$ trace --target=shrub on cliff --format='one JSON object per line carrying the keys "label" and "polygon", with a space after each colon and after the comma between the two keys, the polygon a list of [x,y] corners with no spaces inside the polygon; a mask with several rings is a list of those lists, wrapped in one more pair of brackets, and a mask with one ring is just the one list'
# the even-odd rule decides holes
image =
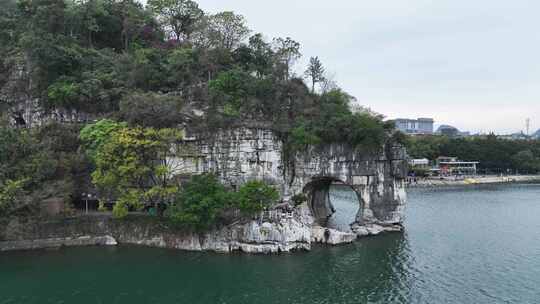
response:
{"label": "shrub on cliff", "polygon": [[261,181],[251,181],[241,186],[235,196],[235,203],[242,213],[250,215],[255,214],[264,210],[277,202],[279,198],[279,194],[276,189]]}
{"label": "shrub on cliff", "polygon": [[35,129],[16,129],[0,125],[0,201],[4,213],[16,212],[22,209],[26,211],[37,210],[37,204],[40,200],[52,197],[61,197],[66,198],[66,202],[78,192],[84,183],[84,173],[87,169],[87,163],[77,150],[79,145],[77,137],[78,129],[72,126],[57,124],[51,124]]}
{"label": "shrub on cliff", "polygon": [[304,115],[295,120],[286,142],[287,146],[292,152],[305,150],[309,146],[317,146],[321,144],[336,143],[346,143],[350,145],[354,148],[360,148],[370,151],[376,151],[380,149],[388,139],[393,126],[384,123],[381,116],[366,111],[354,113],[349,109],[352,97],[339,89],[334,89],[321,95],[317,100],[317,104],[310,108],[303,110]]}
{"label": "shrub on cliff", "polygon": [[250,216],[259,212],[269,207],[277,201],[279,197],[278,192],[272,187],[261,181],[251,181],[241,186],[237,191],[229,190],[219,182],[219,181],[213,174],[206,174],[192,177],[190,181],[184,184],[177,197],[174,204],[169,207],[166,212],[167,217],[177,224],[198,230],[206,230],[217,224],[224,217],[226,212],[232,210],[238,210],[245,216]]}
{"label": "shrub on cliff", "polygon": [[21,202],[24,195],[24,186],[25,180],[11,181],[13,180],[8,180],[4,182],[0,181],[0,217],[8,215],[13,211],[17,209],[18,206]]}
{"label": "shrub on cliff", "polygon": [[232,193],[227,191],[225,187],[221,184],[215,176],[210,174],[193,176],[190,181],[184,184],[173,205],[168,208],[166,212],[166,216],[171,219],[174,223],[199,230],[204,230],[213,226],[217,221],[219,214],[228,206],[229,206],[234,198]]}

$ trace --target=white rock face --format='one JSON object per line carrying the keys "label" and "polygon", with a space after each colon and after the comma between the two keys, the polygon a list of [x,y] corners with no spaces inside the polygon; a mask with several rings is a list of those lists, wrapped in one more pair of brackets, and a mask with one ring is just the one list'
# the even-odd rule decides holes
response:
{"label": "white rock face", "polygon": [[335,245],[348,243],[352,243],[358,237],[356,233],[352,233],[339,231],[334,229],[327,228],[319,226],[312,227],[312,235],[311,240],[315,243],[321,243]]}
{"label": "white rock face", "polygon": [[374,224],[368,224],[366,225],[353,225],[352,230],[359,236],[357,237],[370,236],[374,236],[380,234],[384,232],[401,232],[404,228],[400,225],[389,225],[385,226]]}
{"label": "white rock face", "polygon": [[180,145],[181,148],[191,152],[169,160],[175,168],[182,168],[173,173],[178,174],[198,174],[214,172],[224,184],[237,187],[250,180],[264,180],[278,188],[284,201],[289,201],[292,196],[304,192],[313,181],[324,179],[341,182],[352,186],[360,195],[362,207],[357,216],[357,222],[361,224],[372,224],[389,225],[401,223],[403,207],[405,202],[405,191],[403,179],[406,174],[406,155],[401,147],[382,148],[379,152],[362,152],[345,145],[332,144],[321,148],[312,147],[297,155],[289,162],[283,156],[283,142],[272,130],[261,128],[240,128],[222,131],[208,136],[194,136]]}
{"label": "white rock face", "polygon": [[103,239],[104,242],[103,245],[110,246],[114,246],[118,244],[116,240],[111,236],[104,236]]}
{"label": "white rock face", "polygon": [[55,238],[24,240],[8,241],[0,242],[0,251],[26,250],[41,249],[54,248],[76,246],[113,246],[118,244],[112,236],[107,235],[105,236],[87,236]]}
{"label": "white rock face", "polygon": [[266,253],[289,252],[295,250],[309,250],[311,242],[311,233],[310,226],[305,224],[294,218],[285,217],[278,222],[265,222],[251,221],[242,225],[237,225],[215,232],[206,234],[203,249],[221,252],[241,251],[251,253]]}
{"label": "white rock face", "polygon": [[240,250],[250,252],[267,252],[286,251],[299,248],[307,248],[314,242],[333,244],[350,243],[359,236],[374,235],[387,231],[401,230],[402,216],[406,197],[403,179],[405,175],[406,156],[402,148],[382,149],[376,153],[364,153],[353,150],[346,145],[329,145],[321,149],[310,148],[295,157],[291,164],[283,159],[283,143],[273,131],[261,128],[240,128],[220,132],[211,137],[193,137],[182,145],[190,146],[188,150],[197,152],[170,160],[184,170],[175,174],[215,172],[223,183],[235,187],[253,179],[264,180],[278,188],[284,201],[288,201],[294,195],[304,192],[313,181],[324,179],[341,182],[349,185],[359,194],[361,205],[355,225],[354,233],[343,232],[318,226],[307,203],[296,209],[294,219],[284,219],[276,223],[264,223],[252,222],[242,227],[232,228],[227,237],[220,233],[206,236],[202,249],[210,249],[220,251]]}

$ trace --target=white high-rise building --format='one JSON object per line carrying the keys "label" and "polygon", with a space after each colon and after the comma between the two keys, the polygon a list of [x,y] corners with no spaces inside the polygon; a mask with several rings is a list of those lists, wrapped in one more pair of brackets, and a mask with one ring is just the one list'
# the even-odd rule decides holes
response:
{"label": "white high-rise building", "polygon": [[407,134],[433,134],[434,130],[434,121],[432,118],[428,118],[408,119],[399,118],[394,120],[397,129]]}

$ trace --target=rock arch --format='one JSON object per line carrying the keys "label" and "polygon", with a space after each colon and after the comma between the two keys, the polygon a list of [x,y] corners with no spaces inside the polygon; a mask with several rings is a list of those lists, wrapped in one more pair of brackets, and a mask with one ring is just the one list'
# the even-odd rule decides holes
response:
{"label": "rock arch", "polygon": [[[358,223],[358,219],[361,219],[363,215],[363,205],[360,193],[352,186],[341,180],[331,177],[317,177],[307,184],[303,189],[303,193],[306,195],[307,203],[316,224],[337,230],[349,232],[351,227],[345,228],[337,225],[336,221],[342,221],[347,219],[339,218],[335,218],[335,216],[343,217],[345,213],[353,211],[343,208],[343,204],[331,199],[335,197],[335,188],[341,186],[353,193],[355,202],[354,210],[352,216],[345,216],[348,218],[347,223],[339,223],[345,225],[350,225]],[[347,198],[337,198],[343,200]]]}
{"label": "rock arch", "polygon": [[[211,172],[216,174],[225,185],[240,185],[250,180],[263,180],[275,186],[280,191],[283,202],[290,202],[294,196],[305,191],[314,185],[318,185],[317,190],[312,196],[320,202],[313,208],[306,208],[306,214],[302,213],[300,217],[321,219],[330,214],[328,207],[323,204],[323,199],[328,193],[326,188],[330,182],[339,182],[349,186],[357,193],[360,205],[352,230],[359,235],[375,234],[387,230],[401,230],[402,216],[405,200],[406,152],[400,145],[387,144],[377,151],[364,150],[360,147],[352,147],[347,144],[329,144],[325,146],[309,147],[304,151],[295,155],[293,159],[284,156],[284,144],[279,136],[272,130],[265,128],[245,128],[222,130],[211,135],[199,136],[194,135],[180,144],[190,146],[189,153],[176,159],[180,164],[175,167],[183,168],[185,173],[196,174]],[[301,222],[308,222],[303,218]]]}

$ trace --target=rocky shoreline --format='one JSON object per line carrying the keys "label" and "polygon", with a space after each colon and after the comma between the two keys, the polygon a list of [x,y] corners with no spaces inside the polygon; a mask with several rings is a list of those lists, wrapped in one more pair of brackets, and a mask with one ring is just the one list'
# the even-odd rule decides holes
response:
{"label": "rocky shoreline", "polygon": [[457,186],[475,185],[488,184],[496,184],[521,183],[540,182],[540,175],[514,175],[512,176],[480,176],[461,179],[457,180],[453,178],[437,179],[432,178],[430,179],[418,179],[416,183],[414,182],[409,183],[405,186],[408,188],[423,188],[434,187]]}
{"label": "rocky shoreline", "polygon": [[[252,180],[264,180],[277,189],[286,207],[276,205],[253,218],[239,218],[233,223],[219,223],[219,228],[205,232],[198,232],[173,227],[168,221],[142,214],[131,214],[125,219],[115,219],[109,214],[81,215],[69,218],[44,218],[22,221],[0,219],[0,251],[45,248],[64,246],[129,244],[193,251],[211,251],[227,253],[238,251],[249,253],[275,253],[299,250],[310,250],[312,244],[319,243],[334,245],[354,242],[358,237],[375,235],[388,231],[401,231],[406,197],[404,181],[406,174],[406,152],[402,146],[389,143],[379,151],[365,152],[341,143],[310,148],[289,160],[283,158],[283,142],[272,130],[241,128],[222,131],[209,138],[195,136],[186,143],[195,153],[171,159],[172,167],[185,168],[191,176],[219,171],[218,178],[222,184],[232,188]],[[325,227],[328,220],[336,211],[330,200],[329,189],[332,184],[340,184],[350,188],[358,205],[351,229],[345,228],[341,231]],[[297,207],[291,204],[294,195],[304,193],[307,199]]]}
{"label": "rocky shoreline", "polygon": [[394,232],[403,230],[401,225],[379,225],[375,224],[363,225],[355,225],[352,232],[345,232],[320,226],[314,223],[310,216],[303,215],[299,212],[293,217],[284,217],[277,221],[259,221],[255,220],[240,224],[235,224],[216,230],[204,233],[189,232],[178,230],[152,218],[139,216],[121,220],[116,220],[109,216],[84,216],[47,222],[23,223],[13,220],[6,224],[0,232],[0,251],[30,250],[77,246],[112,246],[120,244],[126,244],[175,249],[190,251],[210,251],[222,253],[241,252],[255,254],[267,254],[298,251],[309,251],[314,243],[336,245],[351,243],[360,237],[375,235],[385,232]]}

